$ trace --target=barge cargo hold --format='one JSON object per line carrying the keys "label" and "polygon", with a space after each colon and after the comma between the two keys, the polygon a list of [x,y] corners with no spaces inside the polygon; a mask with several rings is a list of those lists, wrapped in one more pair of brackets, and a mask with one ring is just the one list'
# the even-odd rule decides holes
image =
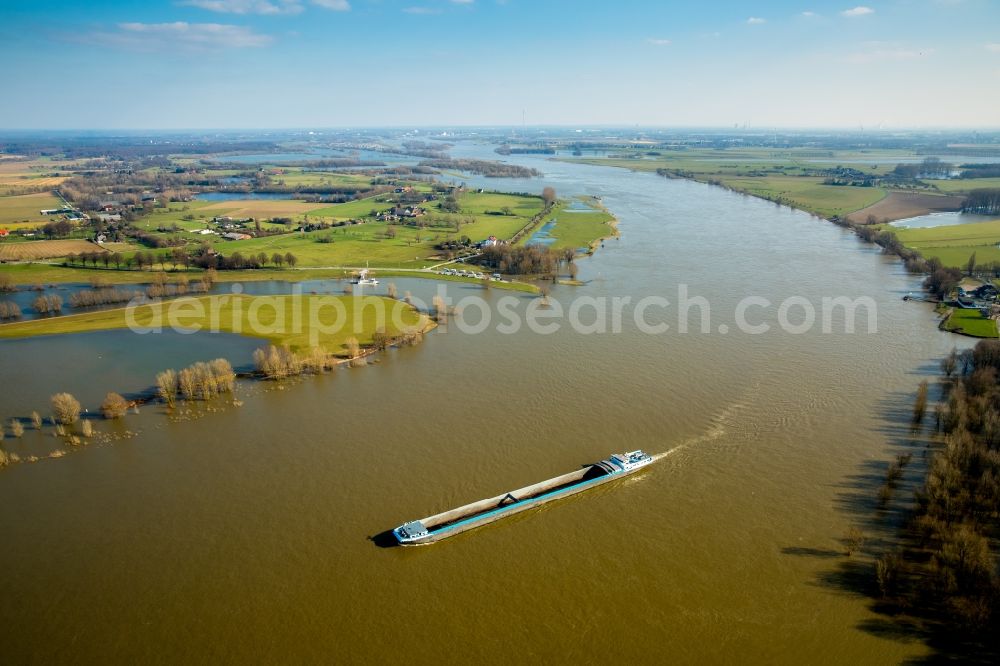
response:
{"label": "barge cargo hold", "polygon": [[433,543],[556,499],[560,499],[632,473],[652,463],[654,458],[640,450],[619,454],[614,454],[607,459],[572,472],[516,490],[421,519],[405,523],[391,531],[400,545],[417,545]]}

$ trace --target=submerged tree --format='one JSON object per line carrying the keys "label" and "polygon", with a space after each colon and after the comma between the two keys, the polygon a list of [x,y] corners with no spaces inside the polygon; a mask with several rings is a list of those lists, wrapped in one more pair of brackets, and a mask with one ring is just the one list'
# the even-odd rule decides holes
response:
{"label": "submerged tree", "polygon": [[865,539],[864,535],[860,530],[855,527],[851,527],[846,533],[844,540],[845,548],[845,552],[847,556],[851,556],[863,547]]}
{"label": "submerged tree", "polygon": [[109,391],[101,405],[101,410],[105,419],[118,419],[124,417],[128,408],[128,403],[122,395]]}
{"label": "submerged tree", "polygon": [[912,422],[914,426],[918,426],[922,421],[926,412],[928,396],[928,384],[927,380],[923,380],[919,386],[913,409]]}
{"label": "submerged tree", "polygon": [[57,424],[67,426],[76,423],[79,419],[81,408],[79,401],[69,393],[59,393],[51,396],[51,401],[53,413],[53,417]]}
{"label": "submerged tree", "polygon": [[177,373],[172,369],[169,369],[157,374],[156,379],[158,394],[161,400],[171,407],[175,404],[178,388],[178,382]]}

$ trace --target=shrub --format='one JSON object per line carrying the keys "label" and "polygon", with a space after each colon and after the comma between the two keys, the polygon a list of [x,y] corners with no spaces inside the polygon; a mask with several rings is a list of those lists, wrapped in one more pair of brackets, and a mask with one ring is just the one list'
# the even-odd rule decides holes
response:
{"label": "shrub", "polygon": [[11,419],[10,426],[11,433],[15,438],[19,438],[23,435],[24,431],[24,427],[18,419]]}
{"label": "shrub", "polygon": [[19,458],[16,454],[7,452],[0,448],[0,468],[13,464],[19,461]]}

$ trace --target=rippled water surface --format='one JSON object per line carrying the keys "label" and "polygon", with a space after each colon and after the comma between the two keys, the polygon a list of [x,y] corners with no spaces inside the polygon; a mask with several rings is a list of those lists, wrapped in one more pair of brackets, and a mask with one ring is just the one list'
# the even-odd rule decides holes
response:
{"label": "rippled water surface", "polygon": [[[558,287],[552,297],[568,307],[574,297],[663,296],[676,305],[679,283],[711,303],[710,333],[644,335],[629,314],[618,335],[582,335],[573,331],[463,334],[452,326],[429,335],[422,346],[391,351],[374,367],[299,382],[281,391],[258,384],[241,388],[243,406],[176,423],[150,408],[126,421],[139,437],[0,472],[0,607],[6,660],[293,661],[510,661],[888,663],[922,655],[921,644],[878,632],[866,600],[840,587],[830,573],[841,556],[839,539],[855,518],[853,499],[868,465],[886,458],[919,381],[959,339],[938,332],[929,306],[900,299],[919,285],[898,264],[839,228],[803,213],[700,184],[523,156],[517,161],[542,169],[561,195],[593,194],[620,218],[621,237],[579,264],[584,287]],[[368,538],[411,519],[571,470],[613,452],[635,448],[671,454],[639,475],[425,548],[379,548]],[[138,378],[202,352],[197,336],[175,348],[124,334],[94,363],[94,345],[57,337],[4,348],[0,414],[22,414],[30,402],[75,381],[77,358],[96,394],[130,381],[113,369],[120,353]],[[870,297],[877,306],[877,332],[846,335],[840,319],[832,331],[790,335],[779,328],[775,306],[794,294],[818,306],[824,296]],[[737,333],[733,312],[749,294],[772,301],[749,318],[773,326],[761,336]],[[249,346],[229,350],[237,363],[249,360]],[[506,185],[516,190],[543,186],[535,179]],[[43,445],[31,432],[21,446]],[[667,323],[676,308],[658,309]]]}

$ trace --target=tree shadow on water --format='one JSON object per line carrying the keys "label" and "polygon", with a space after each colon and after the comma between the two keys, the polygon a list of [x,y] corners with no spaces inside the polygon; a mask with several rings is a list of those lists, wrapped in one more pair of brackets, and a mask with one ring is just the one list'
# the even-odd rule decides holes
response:
{"label": "tree shadow on water", "polygon": [[815,548],[809,547],[789,546],[781,549],[782,554],[802,556],[808,556],[820,558],[835,558],[843,556],[843,552],[830,549]]}
{"label": "tree shadow on water", "polygon": [[[926,414],[920,427],[913,426],[914,392],[891,392],[871,407],[879,420],[876,430],[887,444],[887,452],[876,458],[862,461],[855,470],[835,485],[835,509],[850,519],[852,534],[842,535],[843,551],[820,547],[794,546],[782,548],[782,554],[814,557],[828,561],[829,565],[816,574],[814,584],[829,590],[869,600],[868,608],[877,615],[860,621],[855,627],[869,635],[900,643],[922,643],[931,649],[931,654],[914,663],[937,663],[958,657],[950,648],[938,644],[932,623],[921,617],[922,609],[907,609],[882,598],[876,575],[876,560],[883,555],[894,551],[902,552],[906,541],[904,529],[911,515],[916,491],[922,486],[929,462],[934,426],[934,414]],[[889,484],[890,466],[905,461],[902,473]],[[917,368],[914,375],[932,375],[931,364]]]}

